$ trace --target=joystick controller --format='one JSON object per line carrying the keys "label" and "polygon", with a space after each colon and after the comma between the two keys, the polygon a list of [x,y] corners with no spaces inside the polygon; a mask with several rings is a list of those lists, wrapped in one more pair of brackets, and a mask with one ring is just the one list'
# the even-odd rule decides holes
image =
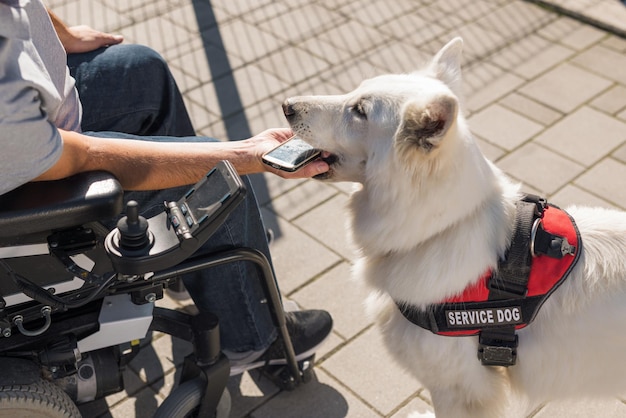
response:
{"label": "joystick controller", "polygon": [[148,222],[144,217],[139,215],[139,204],[135,201],[128,201],[126,208],[126,215],[118,221],[117,226],[119,233],[119,239],[118,246],[121,252],[134,255],[147,254],[152,244],[151,234],[148,230]]}

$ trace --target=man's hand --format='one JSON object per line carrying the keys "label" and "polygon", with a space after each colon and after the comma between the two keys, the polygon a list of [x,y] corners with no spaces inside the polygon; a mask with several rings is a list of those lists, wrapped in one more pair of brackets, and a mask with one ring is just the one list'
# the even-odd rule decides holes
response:
{"label": "man's hand", "polygon": [[102,32],[85,25],[69,27],[68,30],[69,35],[65,40],[61,39],[64,47],[67,53],[80,53],[92,51],[102,47],[121,43],[124,39],[122,35],[116,35]]}
{"label": "man's hand", "polygon": [[293,132],[289,129],[269,129],[247,140],[252,142],[256,145],[258,162],[261,164],[261,171],[270,172],[286,179],[309,178],[325,172],[329,170],[328,164],[321,160],[316,160],[306,165],[300,169],[294,172],[290,172],[279,170],[262,163],[261,159],[264,154],[293,136]]}
{"label": "man's hand", "polygon": [[67,54],[74,53],[80,53],[92,51],[102,47],[117,44],[123,42],[123,36],[110,34],[98,31],[88,26],[84,25],[69,27],[57,16],[48,8],[48,13],[59,38]]}

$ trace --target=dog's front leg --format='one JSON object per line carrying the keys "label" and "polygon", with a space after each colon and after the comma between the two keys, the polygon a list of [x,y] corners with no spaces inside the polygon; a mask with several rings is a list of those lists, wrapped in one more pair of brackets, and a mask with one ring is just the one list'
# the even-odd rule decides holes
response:
{"label": "dog's front leg", "polygon": [[[452,387],[431,389],[430,392],[435,412],[436,418],[494,418],[511,417],[512,412],[507,409],[508,404],[507,387],[505,384],[499,384],[490,379],[486,381],[478,380],[474,382],[475,387],[469,390],[467,387],[456,386]],[[496,381],[500,381],[502,377],[496,377]]]}

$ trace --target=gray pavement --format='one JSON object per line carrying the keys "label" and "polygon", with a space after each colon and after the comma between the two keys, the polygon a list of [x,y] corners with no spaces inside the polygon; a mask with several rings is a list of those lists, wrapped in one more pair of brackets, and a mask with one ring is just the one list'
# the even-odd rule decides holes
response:
{"label": "gray pavement", "polygon": [[[626,15],[624,4],[616,0],[560,0],[536,2],[491,0],[88,0],[50,0],[50,7],[70,24],[85,24],[126,35],[126,41],[150,45],[169,61],[199,133],[227,140],[243,139],[268,127],[286,126],[279,104],[289,95],[341,93],[355,87],[363,78],[382,73],[412,71],[455,35],[465,39],[465,104],[470,123],[485,154],[532,193],[542,194],[560,206],[576,203],[626,209],[626,41],[623,37]],[[349,278],[353,254],[345,238],[343,207],[352,185],[285,180],[261,174],[254,179],[265,219],[276,235],[272,250],[278,277],[284,295],[304,308],[324,308],[331,312],[336,322],[332,338],[318,355],[315,380],[291,392],[283,392],[254,373],[232,378],[229,385],[233,400],[232,417],[406,417],[409,411],[432,411],[428,393],[419,382],[394,365],[380,343],[380,334],[361,307],[367,291]],[[125,375],[126,391],[82,407],[85,417],[149,417],[177,383],[176,366],[191,347],[165,335],[157,335],[152,348],[146,349],[129,366]],[[533,412],[532,417],[626,417],[626,402],[617,398],[602,401],[580,400],[548,404]],[[189,306],[167,298],[159,304],[189,310]]]}

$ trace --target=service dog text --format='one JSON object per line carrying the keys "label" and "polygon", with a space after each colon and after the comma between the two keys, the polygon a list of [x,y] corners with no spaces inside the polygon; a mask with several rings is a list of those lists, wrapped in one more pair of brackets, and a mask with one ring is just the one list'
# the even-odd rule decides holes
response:
{"label": "service dog text", "polygon": [[448,327],[462,327],[462,328],[474,326],[493,326],[513,324],[518,324],[522,323],[521,307],[494,308],[471,310],[450,310],[446,311],[446,319]]}

